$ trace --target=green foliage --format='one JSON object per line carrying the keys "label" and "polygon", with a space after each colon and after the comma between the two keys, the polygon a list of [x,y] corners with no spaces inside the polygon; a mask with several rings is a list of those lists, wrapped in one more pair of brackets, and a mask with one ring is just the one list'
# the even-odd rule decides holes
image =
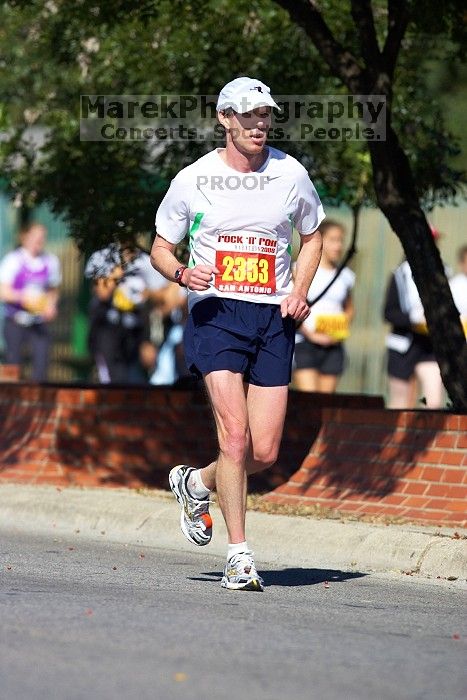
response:
{"label": "green foliage", "polygon": [[[0,176],[7,176],[11,193],[20,193],[26,204],[48,201],[56,212],[66,214],[72,234],[82,249],[96,248],[114,236],[126,237],[152,231],[153,214],[169,180],[180,168],[213,144],[173,143],[157,153],[149,151],[142,142],[83,142],[79,140],[79,94],[216,94],[224,83],[238,75],[256,75],[272,86],[275,94],[336,94],[344,92],[302,30],[272,0],[201,0],[197,2],[155,0],[151,2],[68,0],[18,0],[3,4],[0,26],[0,65],[9,69],[2,72],[0,120],[14,127],[14,137],[0,148]],[[445,127],[442,113],[427,96],[423,63],[428,47],[434,47],[439,57],[458,49],[441,38],[454,28],[443,20],[436,29],[436,41],[412,27],[402,53],[397,74],[393,120],[411,160],[419,191],[428,205],[451,197],[460,187],[461,175],[450,166],[450,157],[456,150],[455,142]],[[351,205],[374,202],[369,159],[364,143],[288,142],[282,146],[305,164],[327,200]],[[353,50],[358,48],[348,0],[323,0],[320,5],[338,39]],[[373,2],[378,38],[383,42],[388,17],[385,0]],[[24,143],[22,135],[33,131],[46,141],[41,151]]]}

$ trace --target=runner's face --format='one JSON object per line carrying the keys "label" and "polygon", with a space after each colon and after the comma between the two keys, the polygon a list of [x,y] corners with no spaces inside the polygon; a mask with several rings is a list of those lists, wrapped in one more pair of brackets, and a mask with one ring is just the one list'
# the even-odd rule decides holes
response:
{"label": "runner's face", "polygon": [[331,226],[326,232],[323,238],[323,255],[328,262],[336,265],[340,260],[342,256],[344,243],[344,232],[339,226]]}
{"label": "runner's face", "polygon": [[271,125],[271,107],[260,107],[250,112],[241,113],[235,113],[231,116],[227,117],[224,116],[226,123],[223,122],[230,134],[233,142],[238,150],[247,155],[254,155],[260,153],[263,149],[266,143],[268,130]]}

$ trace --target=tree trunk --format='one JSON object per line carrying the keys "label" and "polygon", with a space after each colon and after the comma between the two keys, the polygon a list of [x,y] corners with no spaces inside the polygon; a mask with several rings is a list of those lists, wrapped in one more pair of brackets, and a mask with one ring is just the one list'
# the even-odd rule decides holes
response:
{"label": "tree trunk", "polygon": [[374,185],[378,204],[401,242],[422,301],[435,355],[439,365],[443,381],[454,411],[467,413],[467,345],[458,312],[455,306],[442,261],[418,199],[413,182],[410,165],[391,126],[388,124],[386,142],[369,142],[373,171]]}

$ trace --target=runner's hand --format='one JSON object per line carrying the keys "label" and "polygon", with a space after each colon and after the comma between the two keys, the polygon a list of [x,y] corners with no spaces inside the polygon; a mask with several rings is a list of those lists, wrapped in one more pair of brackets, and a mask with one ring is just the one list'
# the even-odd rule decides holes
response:
{"label": "runner's hand", "polygon": [[282,319],[289,315],[290,316],[297,321],[303,321],[309,316],[310,312],[310,308],[309,308],[305,297],[299,296],[292,293],[280,303]]}
{"label": "runner's hand", "polygon": [[212,275],[221,273],[220,272],[217,267],[210,265],[197,265],[193,268],[187,268],[184,274],[184,282],[188,288],[193,291],[200,291],[207,290],[211,285]]}

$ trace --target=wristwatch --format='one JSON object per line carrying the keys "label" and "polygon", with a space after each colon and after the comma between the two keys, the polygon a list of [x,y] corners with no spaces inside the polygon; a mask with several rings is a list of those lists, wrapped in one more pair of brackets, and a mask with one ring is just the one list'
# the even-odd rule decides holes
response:
{"label": "wristwatch", "polygon": [[182,265],[175,271],[174,276],[174,278],[177,283],[182,287],[186,287],[186,286],[182,281],[183,274],[187,267],[186,265]]}

